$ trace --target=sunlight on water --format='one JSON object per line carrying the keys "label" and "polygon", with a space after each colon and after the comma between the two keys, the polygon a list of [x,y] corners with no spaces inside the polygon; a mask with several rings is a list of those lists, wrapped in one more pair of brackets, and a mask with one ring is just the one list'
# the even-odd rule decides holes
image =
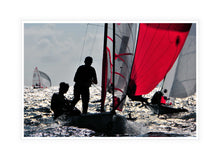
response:
{"label": "sunlight on water", "polygon": [[[169,136],[178,137],[195,137],[197,129],[196,128],[196,95],[184,99],[177,99],[172,103],[175,103],[175,107],[183,107],[189,110],[189,112],[170,115],[160,115],[160,116],[153,114],[153,112],[138,102],[133,102],[128,99],[125,104],[124,110],[121,112],[117,112],[118,115],[121,115],[126,118],[132,118],[126,122],[126,130],[125,134],[119,136],[152,137],[165,137]],[[58,87],[53,87],[45,89],[32,89],[32,87],[25,87],[24,90],[24,137],[86,137],[107,136],[85,128],[79,128],[72,126],[65,126],[65,121],[59,120],[54,121],[53,117],[53,113],[50,109],[50,101],[53,93],[58,91]],[[95,101],[100,99],[100,88],[94,87],[90,87],[91,94],[90,101]],[[95,113],[99,112],[100,108],[100,103],[89,103],[89,108],[88,112]],[[108,94],[106,101],[109,105],[106,105],[106,111],[110,111],[111,100],[111,96]],[[66,96],[67,98],[72,99],[73,95],[72,87],[71,86]],[[81,110],[81,100],[76,106],[77,108]],[[146,95],[149,97],[152,95]]]}

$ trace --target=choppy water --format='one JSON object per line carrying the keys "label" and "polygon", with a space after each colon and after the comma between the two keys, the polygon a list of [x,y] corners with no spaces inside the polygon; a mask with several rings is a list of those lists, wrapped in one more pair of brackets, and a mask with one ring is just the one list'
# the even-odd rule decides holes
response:
{"label": "choppy water", "polygon": [[[137,102],[133,102],[129,100],[126,101],[124,109],[122,112],[117,112],[117,114],[122,115],[128,118],[130,113],[132,118],[136,118],[136,120],[128,120],[126,124],[126,133],[123,135],[116,135],[114,136],[147,137],[196,137],[196,95],[183,99],[176,99],[173,103],[175,103],[175,107],[184,107],[190,111],[186,113],[181,113],[169,115],[160,115],[159,117],[150,110],[144,107],[141,103]],[[32,89],[32,87],[25,87],[24,90],[24,137],[106,137],[106,135],[102,133],[97,133],[94,131],[84,128],[79,128],[72,126],[65,126],[62,120],[53,120],[53,113],[50,109],[50,103],[51,97],[53,93],[58,91],[58,87],[53,87],[45,89]],[[92,86],[90,90],[91,94],[90,101],[96,100],[100,99],[100,89]],[[88,112],[95,113],[99,111],[100,104],[96,103],[90,103]],[[72,98],[72,87],[70,87],[69,91],[66,95],[67,98]],[[81,109],[81,100],[76,107]],[[106,105],[106,111],[110,110],[110,105]],[[110,102],[110,96],[106,100]],[[153,95],[146,95],[147,98]]]}

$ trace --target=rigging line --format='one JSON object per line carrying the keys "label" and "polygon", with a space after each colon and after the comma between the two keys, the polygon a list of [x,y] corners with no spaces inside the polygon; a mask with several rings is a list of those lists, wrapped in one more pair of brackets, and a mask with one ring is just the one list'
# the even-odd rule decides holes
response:
{"label": "rigging line", "polygon": [[98,30],[98,25],[96,28],[95,37],[93,41],[92,46],[91,45],[92,49],[91,48],[90,52],[91,57],[93,52],[95,41],[96,43],[96,39]]}
{"label": "rigging line", "polygon": [[87,35],[88,28],[88,24],[87,23],[86,32],[84,38],[83,46],[82,49],[80,57],[80,59],[79,63],[80,63],[82,59],[82,55],[84,50],[85,43]]}

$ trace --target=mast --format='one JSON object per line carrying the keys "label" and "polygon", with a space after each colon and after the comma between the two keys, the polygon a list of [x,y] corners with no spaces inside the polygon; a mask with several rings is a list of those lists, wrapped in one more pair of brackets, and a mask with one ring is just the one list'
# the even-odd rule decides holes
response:
{"label": "mast", "polygon": [[113,111],[115,114],[115,108],[116,110],[115,105],[115,101],[114,97],[115,97],[114,93],[115,87],[115,23],[113,23],[113,90],[112,94],[113,98]]}
{"label": "mast", "polygon": [[[103,54],[103,58],[106,54],[107,40],[108,25],[109,24],[105,23],[104,28],[104,39]],[[103,87],[105,87],[105,79],[104,81],[102,77],[102,92],[101,95],[102,93],[101,106],[101,112],[104,112],[104,108],[105,98],[105,92],[107,91],[103,90]],[[102,73],[102,76],[104,76],[104,73]],[[103,66],[105,65],[104,63]]]}

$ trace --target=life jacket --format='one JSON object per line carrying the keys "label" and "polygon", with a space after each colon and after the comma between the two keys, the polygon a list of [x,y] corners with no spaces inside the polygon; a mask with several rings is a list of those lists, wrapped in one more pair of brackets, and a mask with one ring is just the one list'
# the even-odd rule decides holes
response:
{"label": "life jacket", "polygon": [[160,103],[162,104],[166,104],[166,100],[165,100],[164,96],[161,96],[161,100]]}

